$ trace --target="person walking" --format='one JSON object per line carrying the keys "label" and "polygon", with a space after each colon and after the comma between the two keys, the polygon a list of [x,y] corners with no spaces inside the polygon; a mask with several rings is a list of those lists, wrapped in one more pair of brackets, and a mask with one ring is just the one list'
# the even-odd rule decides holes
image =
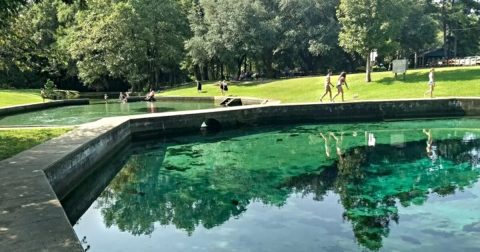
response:
{"label": "person walking", "polygon": [[424,94],[424,96],[428,94],[428,93],[430,94],[430,98],[433,98],[433,93],[435,85],[434,68],[431,68],[429,74],[429,80],[428,84],[429,86],[429,90],[427,90]]}
{"label": "person walking", "polygon": [[332,101],[334,101],[336,97],[340,94],[341,94],[342,102],[344,101],[344,92],[342,86],[345,85],[349,90],[349,88],[346,81],[346,72],[342,72],[339,77],[336,87],[337,87],[337,91],[338,91],[336,95],[332,98]]}
{"label": "person walking", "polygon": [[332,94],[331,87],[333,87],[333,83],[332,85],[331,80],[332,71],[329,69],[325,79],[325,85],[324,83],[325,92],[321,98],[320,97],[320,102],[322,102],[324,97],[325,97],[328,93],[330,97],[330,101],[332,101]]}

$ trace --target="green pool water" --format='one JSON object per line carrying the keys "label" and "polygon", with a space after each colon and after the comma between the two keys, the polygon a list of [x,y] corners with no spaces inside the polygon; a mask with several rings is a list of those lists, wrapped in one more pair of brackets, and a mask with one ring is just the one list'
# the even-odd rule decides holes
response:
{"label": "green pool water", "polygon": [[55,125],[76,125],[97,120],[106,117],[130,115],[176,111],[189,110],[193,110],[211,108],[215,107],[214,102],[186,102],[182,101],[176,102],[169,101],[145,102],[136,102],[122,103],[115,100],[110,100],[107,104],[102,100],[92,100],[90,105],[69,106],[53,108],[31,112],[18,114],[10,116],[0,117],[0,126],[32,126]]}
{"label": "green pool water", "polygon": [[112,160],[111,165],[99,170],[79,188],[83,188],[82,198],[100,182],[106,184],[85,208],[77,217],[72,217],[73,209],[89,201],[71,196],[63,204],[84,247],[92,251],[377,251],[480,251],[480,182],[480,119],[445,120],[411,121],[351,124],[301,125],[222,132],[216,135],[199,135],[169,138],[147,142],[136,143]]}

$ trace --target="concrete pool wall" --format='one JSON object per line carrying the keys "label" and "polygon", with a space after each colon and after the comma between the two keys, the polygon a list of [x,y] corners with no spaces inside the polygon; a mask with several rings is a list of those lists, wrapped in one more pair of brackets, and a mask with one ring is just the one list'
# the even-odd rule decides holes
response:
{"label": "concrete pool wall", "polygon": [[89,104],[89,99],[73,99],[69,100],[64,100],[50,101],[42,103],[27,104],[0,108],[0,116],[12,115],[13,114],[28,112],[32,111],[45,109],[49,108],[65,106],[80,105],[84,105]]}
{"label": "concrete pool wall", "polygon": [[260,125],[306,123],[369,121],[376,121],[411,118],[424,118],[480,116],[480,98],[449,98],[442,99],[352,102],[321,104],[258,105],[193,111],[175,112],[108,118],[84,125],[64,135],[5,160],[0,161],[1,192],[0,211],[0,249],[7,251],[84,251],[60,203],[63,198],[83,180],[94,171],[94,167],[108,156],[120,149],[132,138],[148,139],[163,135],[200,132],[201,125],[205,122],[215,122],[223,129]]}

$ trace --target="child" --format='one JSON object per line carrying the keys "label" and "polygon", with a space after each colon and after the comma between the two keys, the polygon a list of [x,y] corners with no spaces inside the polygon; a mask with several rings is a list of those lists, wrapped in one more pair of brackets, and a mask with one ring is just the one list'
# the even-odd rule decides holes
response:
{"label": "child", "polygon": [[429,74],[429,80],[428,84],[429,86],[429,90],[428,90],[423,94],[426,95],[429,93],[430,93],[430,98],[433,98],[433,93],[435,85],[434,70],[434,68],[431,68]]}

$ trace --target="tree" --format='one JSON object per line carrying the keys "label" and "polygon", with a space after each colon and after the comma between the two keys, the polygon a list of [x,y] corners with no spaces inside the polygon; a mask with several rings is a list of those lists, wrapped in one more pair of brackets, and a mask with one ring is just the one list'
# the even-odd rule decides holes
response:
{"label": "tree", "polygon": [[335,15],[335,10],[338,4],[339,0],[331,0],[325,1],[317,0],[313,1],[293,0],[294,1],[281,0],[279,3],[279,12],[281,20],[281,40],[275,52],[278,55],[285,55],[283,62],[279,62],[278,65],[285,64],[289,67],[293,67],[295,63],[304,69],[313,70],[316,66],[316,57],[326,55],[333,49],[337,47],[339,29],[339,25]]}
{"label": "tree", "polygon": [[371,64],[370,55],[373,50],[377,50],[380,53],[387,53],[393,51],[398,48],[397,37],[404,22],[408,1],[402,0],[398,1],[392,0],[341,0],[338,9],[337,14],[341,27],[339,38],[340,45],[348,52],[352,53],[355,52],[361,55],[366,61],[366,81],[371,82]]}
{"label": "tree", "polygon": [[28,2],[27,0],[3,0],[1,1],[0,2],[0,26],[4,26],[9,18],[17,13],[20,8]]}
{"label": "tree", "polygon": [[[0,33],[0,62],[3,62],[3,68],[7,71],[14,71],[18,75],[30,73],[34,74],[40,83],[47,77],[58,76],[59,68],[55,60],[57,55],[55,43],[56,43],[56,31],[60,24],[57,18],[57,8],[62,2],[55,0],[46,0],[37,4],[31,4],[26,8],[21,10],[16,18],[13,18]],[[16,83],[18,86],[22,83]]]}
{"label": "tree", "polygon": [[399,40],[400,46],[402,52],[399,54],[403,54],[407,57],[412,54],[414,54],[414,67],[417,68],[417,54],[423,50],[429,49],[435,44],[438,28],[438,26],[433,17],[428,11],[428,7],[427,1],[413,1],[411,3],[405,23],[401,29]]}
{"label": "tree", "polygon": [[437,17],[442,26],[444,55],[448,58],[451,56],[455,57],[460,56],[472,56],[480,51],[480,2],[475,0],[442,0],[440,1],[433,1],[433,5],[437,7]]}
{"label": "tree", "polygon": [[69,30],[70,44],[68,50],[77,63],[80,79],[88,85],[95,87],[106,87],[111,79],[125,80],[136,89],[141,89],[150,86],[158,86],[161,81],[174,82],[180,63],[183,58],[183,42],[187,33],[186,20],[176,2],[172,0],[163,0],[161,4],[154,0],[142,1],[137,0],[119,1],[107,1],[93,0],[88,3],[88,8],[77,13],[76,18],[76,24]]}

